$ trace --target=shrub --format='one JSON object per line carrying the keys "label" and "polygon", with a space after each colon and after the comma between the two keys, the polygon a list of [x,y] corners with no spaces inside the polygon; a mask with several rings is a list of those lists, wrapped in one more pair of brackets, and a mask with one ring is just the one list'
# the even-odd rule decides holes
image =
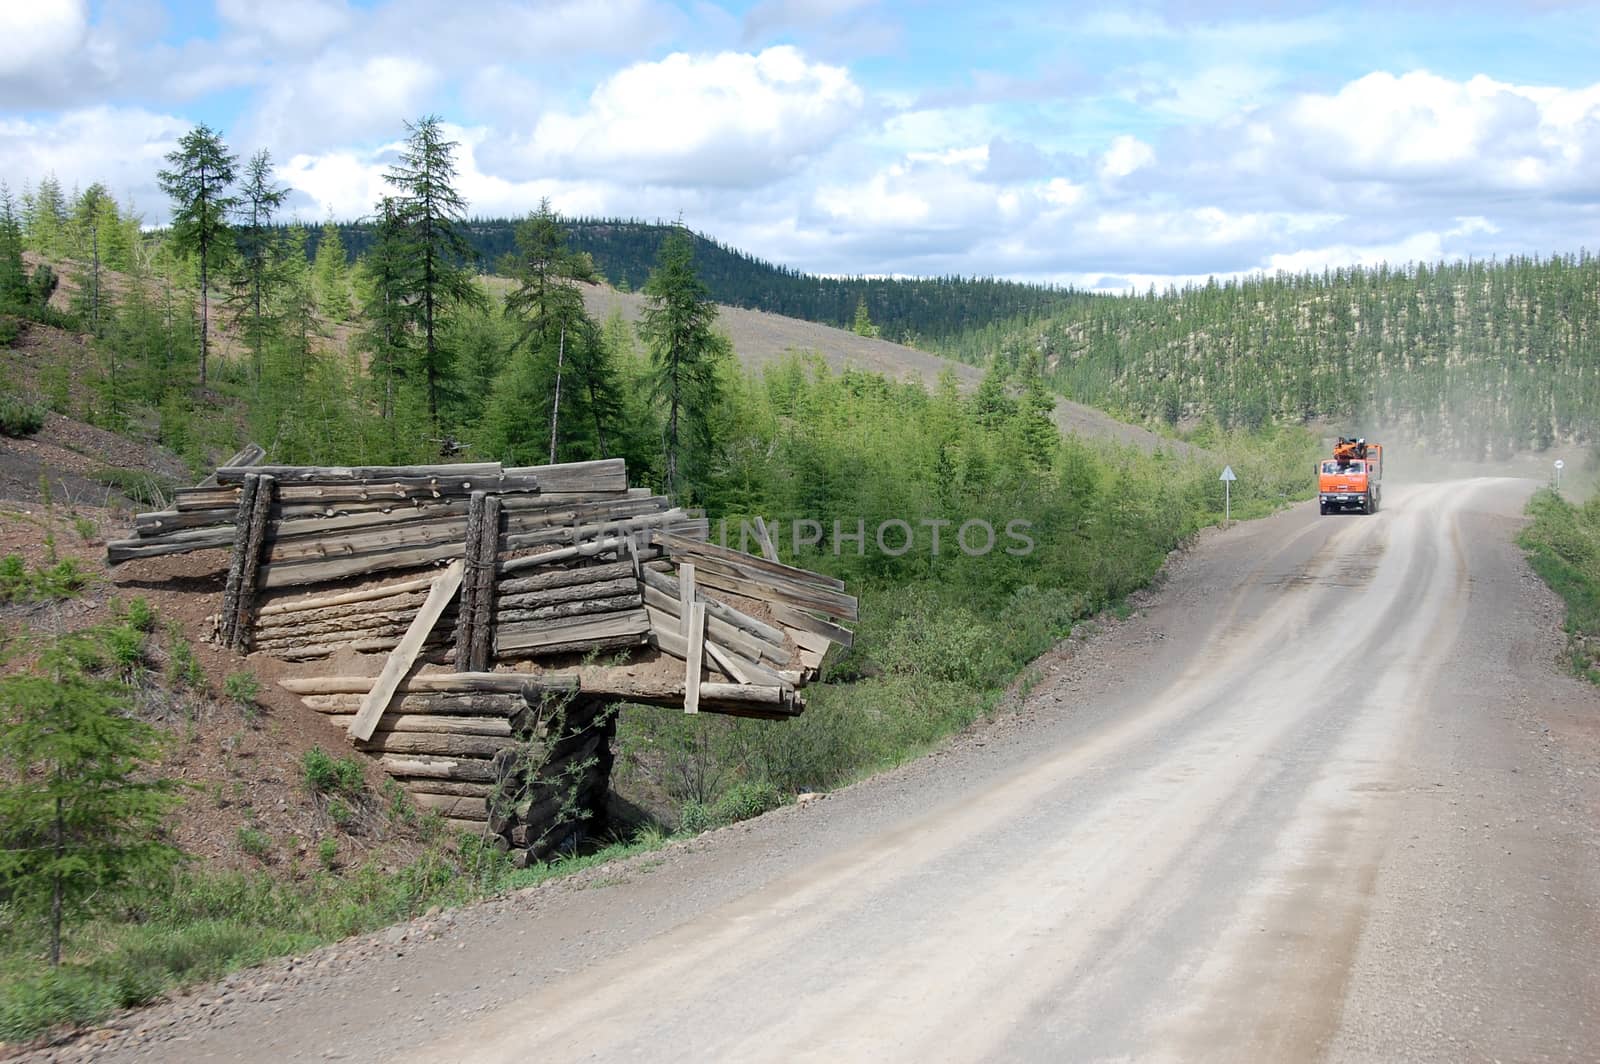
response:
{"label": "shrub", "polygon": [[239,827],[237,834],[237,839],[240,850],[248,855],[263,861],[272,849],[269,837],[263,831],[250,827]]}
{"label": "shrub", "polygon": [[358,796],[364,788],[364,780],[360,764],[352,758],[335,758],[319,746],[305,752],[302,761],[303,778],[307,787],[317,794]]}
{"label": "shrub", "polygon": [[0,601],[9,601],[27,598],[31,590],[31,583],[25,562],[20,555],[10,554],[0,560]]}
{"label": "shrub", "polygon": [[338,854],[338,843],[333,837],[324,836],[317,845],[317,853],[319,864],[326,870],[332,871],[336,867]]}
{"label": "shrub", "polygon": [[682,806],[679,819],[679,832],[691,835],[699,834],[714,826],[710,809],[699,801],[689,800]]}
{"label": "shrub", "polygon": [[712,818],[718,825],[725,825],[753,818],[778,807],[782,804],[781,795],[771,783],[763,780],[737,783],[719,798],[712,810]]}
{"label": "shrub", "polygon": [[25,401],[17,396],[0,396],[0,435],[19,438],[33,435],[43,427],[46,408],[38,404]]}
{"label": "shrub", "polygon": [[134,598],[128,603],[127,612],[127,624],[140,632],[150,632],[154,628],[156,617],[154,609],[144,597],[140,596]]}
{"label": "shrub", "polygon": [[247,707],[253,704],[260,691],[260,682],[253,672],[247,670],[229,674],[224,680],[224,694],[242,707]]}

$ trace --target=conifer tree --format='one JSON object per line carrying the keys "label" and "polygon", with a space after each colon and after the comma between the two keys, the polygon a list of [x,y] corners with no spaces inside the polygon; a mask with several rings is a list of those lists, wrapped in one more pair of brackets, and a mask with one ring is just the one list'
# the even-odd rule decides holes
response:
{"label": "conifer tree", "polygon": [[653,394],[664,413],[663,451],[666,491],[677,492],[684,484],[682,457],[686,444],[710,445],[712,410],[719,397],[718,362],[726,347],[713,331],[717,310],[694,267],[692,241],[682,226],[676,227],[662,244],[655,267],[643,289],[645,300],[639,331],[651,354],[654,369]]}
{"label": "conifer tree", "polygon": [[87,264],[80,290],[84,313],[90,332],[97,336],[103,335],[101,315],[102,307],[101,224],[108,222],[114,231],[116,223],[116,203],[102,184],[95,182],[82,192],[74,202],[71,222],[73,251],[75,256]]}
{"label": "conifer tree", "polygon": [[35,670],[0,680],[0,760],[6,767],[0,782],[0,892],[23,910],[37,912],[48,921],[51,965],[60,964],[63,928],[71,920],[133,878],[168,866],[179,854],[156,837],[162,821],[176,801],[174,780],[150,779],[141,771],[156,751],[160,733],[132,715],[127,686],[93,675],[104,655],[92,634],[61,635],[44,648]]}
{"label": "conifer tree", "polygon": [[288,197],[288,189],[273,182],[270,152],[263,149],[253,154],[245,165],[240,187],[237,234],[239,265],[229,303],[252,361],[252,372],[257,383],[261,381],[265,349],[275,331],[271,307],[280,276],[277,236],[272,219]]}
{"label": "conifer tree", "polygon": [[315,254],[313,270],[318,307],[329,320],[344,321],[350,317],[351,309],[347,255],[337,226],[329,222],[322,227]]}
{"label": "conifer tree", "polygon": [[179,247],[195,254],[198,261],[201,303],[199,383],[202,392],[206,385],[209,344],[209,271],[222,263],[226,250],[229,215],[238,200],[227,192],[235,177],[237,157],[229,152],[219,133],[202,123],[180,138],[179,147],[165,157],[172,169],[159,171],[158,180],[163,191],[173,200],[172,233]]}
{"label": "conifer tree", "polygon": [[357,338],[358,346],[369,355],[369,374],[375,386],[379,415],[391,439],[395,438],[394,423],[399,405],[399,393],[408,378],[408,371],[413,359],[410,327],[415,317],[410,299],[417,286],[417,259],[411,255],[406,224],[396,200],[386,197],[378,205],[372,248],[361,264],[359,285],[362,316],[367,326]]}
{"label": "conifer tree", "polygon": [[5,185],[0,184],[0,312],[19,313],[26,308],[29,297],[29,287],[22,257],[23,235],[11,193]]}
{"label": "conifer tree", "polygon": [[417,124],[407,123],[408,139],[398,161],[384,177],[395,190],[394,205],[416,267],[409,301],[414,304],[414,318],[419,335],[416,355],[426,391],[430,422],[437,442],[443,444],[439,413],[441,393],[450,387],[451,354],[441,343],[445,316],[460,305],[482,306],[484,300],[468,266],[472,251],[461,229],[467,204],[454,187],[456,142],[447,139],[438,115],[425,115]]}
{"label": "conifer tree", "polygon": [[24,235],[28,247],[43,255],[54,257],[62,252],[67,221],[66,203],[59,180],[50,172],[41,180],[37,189],[31,194],[24,194]]}

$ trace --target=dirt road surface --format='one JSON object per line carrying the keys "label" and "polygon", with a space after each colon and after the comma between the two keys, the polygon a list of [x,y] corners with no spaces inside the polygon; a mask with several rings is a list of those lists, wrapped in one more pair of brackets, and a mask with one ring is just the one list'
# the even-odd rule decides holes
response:
{"label": "dirt road surface", "polygon": [[134,1021],[152,1029],[99,1046],[102,1060],[562,1061],[566,1060],[1509,1061],[1600,1060],[1600,802],[1600,693],[1557,672],[1559,607],[1511,544],[1529,483],[1487,479],[1395,488],[1380,515],[1319,518],[1310,506],[1204,537],[1132,619],[1041,661],[1042,679],[1018,711],[934,756],[820,800],[487,906],[425,921],[212,990]]}

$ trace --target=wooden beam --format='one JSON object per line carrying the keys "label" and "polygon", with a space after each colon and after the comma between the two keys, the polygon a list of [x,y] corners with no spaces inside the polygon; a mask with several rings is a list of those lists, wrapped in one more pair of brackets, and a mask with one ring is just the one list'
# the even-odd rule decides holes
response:
{"label": "wooden beam", "polygon": [[384,669],[372,686],[350,731],[353,738],[363,740],[370,738],[389,701],[411,667],[438,618],[459,590],[463,573],[463,565],[458,561],[446,569],[435,581],[417,616],[389,657]]}
{"label": "wooden beam", "polygon": [[[748,615],[704,593],[703,589],[697,588],[696,597],[707,604],[708,618],[717,619],[743,630],[755,637],[770,643],[781,645],[785,637],[782,630]],[[649,566],[643,566],[640,576],[645,585],[656,589],[671,599],[679,599],[678,582],[674,577],[657,571]]]}
{"label": "wooden beam", "polygon": [[[490,495],[485,501],[485,508],[477,546],[479,565],[474,577],[476,587],[472,614],[470,643],[467,649],[467,671],[482,671],[488,669],[493,659],[494,635],[497,624],[497,570],[500,545],[501,498]],[[469,619],[463,610],[463,622]],[[462,661],[458,655],[458,668]]]}
{"label": "wooden beam", "polygon": [[706,617],[704,603],[694,602],[690,605],[688,626],[685,635],[687,642],[686,678],[684,711],[691,714],[698,713],[703,664],[705,623]]}
{"label": "wooden beam", "polygon": [[456,666],[459,671],[470,671],[470,654],[476,602],[480,584],[478,579],[479,569],[483,563],[481,556],[482,544],[482,528],[487,497],[486,493],[478,491],[471,494],[465,526],[464,576],[460,595],[459,616],[455,633]]}
{"label": "wooden beam", "polygon": [[244,566],[240,579],[235,607],[236,613],[231,630],[232,634],[231,647],[242,652],[248,650],[252,633],[254,612],[260,566],[267,533],[268,518],[272,505],[275,481],[271,475],[261,475],[257,479],[248,526],[239,526],[236,531],[245,539]]}
{"label": "wooden beam", "polygon": [[248,475],[264,473],[275,476],[286,485],[296,483],[351,482],[405,478],[448,477],[454,478],[498,477],[505,471],[499,462],[406,466],[332,467],[267,465],[255,466],[225,466],[217,471],[216,480],[223,484],[240,484]]}

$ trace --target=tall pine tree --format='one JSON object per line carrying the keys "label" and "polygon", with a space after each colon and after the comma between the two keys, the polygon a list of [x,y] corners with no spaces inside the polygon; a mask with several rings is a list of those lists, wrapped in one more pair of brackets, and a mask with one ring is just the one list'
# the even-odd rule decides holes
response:
{"label": "tall pine tree", "polygon": [[470,246],[462,230],[466,208],[465,201],[454,187],[456,142],[447,139],[438,115],[427,115],[415,124],[407,123],[408,139],[398,161],[387,172],[384,179],[395,188],[394,206],[407,238],[408,252],[415,261],[414,289],[408,294],[419,336],[417,358],[426,391],[428,410],[436,444],[444,444],[439,414],[441,393],[450,387],[451,355],[441,342],[445,317],[459,305],[483,306],[484,297],[473,281]]}
{"label": "tall pine tree", "polygon": [[171,168],[158,173],[159,186],[173,200],[172,231],[179,248],[194,253],[198,259],[201,305],[199,383],[203,391],[206,385],[209,348],[209,270],[221,264],[227,251],[228,217],[238,200],[227,192],[235,177],[237,157],[229,152],[219,133],[202,123],[181,138],[177,149],[165,156]]}
{"label": "tall pine tree", "polygon": [[265,350],[274,332],[271,306],[279,278],[277,235],[273,227],[273,218],[288,197],[288,189],[274,183],[270,153],[263,149],[251,156],[245,167],[240,189],[237,235],[239,260],[229,304],[252,361],[252,373],[258,385],[262,376]]}
{"label": "tall pine tree", "polygon": [[712,412],[719,396],[719,358],[725,354],[725,343],[712,331],[718,310],[695,270],[692,240],[680,225],[663,242],[654,268],[643,290],[645,301],[639,332],[650,351],[654,369],[653,395],[664,411],[664,473],[667,492],[676,492],[686,485],[683,458],[686,450],[708,450],[711,442]]}

